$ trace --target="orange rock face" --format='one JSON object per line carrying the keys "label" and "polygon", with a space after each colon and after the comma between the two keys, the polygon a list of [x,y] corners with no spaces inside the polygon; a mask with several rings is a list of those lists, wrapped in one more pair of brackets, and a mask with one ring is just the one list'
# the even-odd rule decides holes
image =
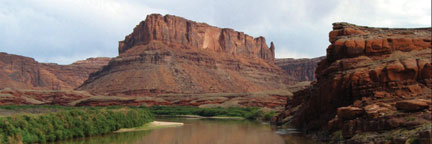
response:
{"label": "orange rock face", "polygon": [[[146,20],[137,25],[132,33],[119,43],[119,54],[127,53],[134,55],[138,53],[130,53],[135,51],[128,52],[128,50],[138,45],[151,45],[151,43],[158,42],[162,43],[166,46],[187,49],[203,50],[212,52],[228,54],[232,56],[239,56],[244,57],[259,58],[271,63],[274,61],[274,46],[271,50],[267,45],[265,39],[262,37],[254,38],[242,32],[238,32],[224,27],[223,29],[208,25],[204,23],[199,23],[175,16],[170,15],[162,16],[158,14],[147,15]],[[146,50],[141,48],[141,50]]]}
{"label": "orange rock face", "polygon": [[285,88],[286,84],[291,84],[296,81],[290,77],[281,69],[274,64],[274,45],[269,48],[263,37],[254,38],[243,33],[228,29],[217,28],[203,23],[198,23],[179,17],[168,15],[164,16],[154,14],[147,16],[146,20],[137,25],[132,33],[119,43],[119,56],[113,59],[107,66],[91,75],[78,89],[90,91],[95,94],[129,96],[153,96],[166,93],[217,93],[250,92],[279,89]]}
{"label": "orange rock face", "polygon": [[[301,98],[303,103],[295,105],[287,104],[286,109],[291,112],[288,116],[283,114],[278,117],[279,121],[290,121],[299,128],[307,130],[328,130],[332,132],[342,129],[342,134],[348,143],[357,141],[349,139],[359,133],[375,131],[382,131],[406,127],[414,128],[426,123],[430,123],[431,112],[424,103],[415,100],[411,103],[397,101],[415,99],[431,99],[432,84],[431,73],[431,40],[432,28],[397,29],[364,27],[346,23],[335,23],[329,35],[331,44],[328,48],[326,58],[319,63],[316,72],[317,81],[308,89],[295,93],[294,97]],[[400,109],[413,109],[415,113],[403,111],[396,112]],[[414,121],[409,122],[401,119],[409,119],[414,116]],[[300,107],[298,111],[293,113],[291,108]],[[294,118],[286,120],[291,114]],[[358,110],[350,109],[357,106]],[[361,111],[362,115],[355,113]]]}
{"label": "orange rock face", "polygon": [[103,66],[107,64],[110,58],[90,58],[86,60],[79,61],[75,63],[68,65],[61,65],[50,63],[39,63],[31,58],[15,55],[4,53],[0,53],[0,89],[4,88],[29,89],[73,89],[81,84],[85,80],[88,78],[89,74],[96,71]]}
{"label": "orange rock face", "polygon": [[315,79],[315,70],[317,67],[318,62],[325,58],[323,57],[317,57],[319,58],[305,59],[307,58],[301,59],[294,59],[290,58],[278,59],[275,60],[275,64],[280,67],[284,70],[286,71],[287,75],[292,76],[297,81],[314,81]]}
{"label": "orange rock face", "polygon": [[398,108],[396,109],[407,111],[417,111],[425,109],[429,107],[429,104],[421,100],[416,99],[414,100],[405,100],[397,102],[395,106]]}

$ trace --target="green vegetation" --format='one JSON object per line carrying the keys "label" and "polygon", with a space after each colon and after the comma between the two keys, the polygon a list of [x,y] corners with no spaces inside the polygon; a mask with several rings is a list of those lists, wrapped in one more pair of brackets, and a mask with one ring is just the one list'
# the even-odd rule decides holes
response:
{"label": "green vegetation", "polygon": [[344,139],[342,133],[342,131],[341,130],[334,132],[332,135],[331,141],[332,140],[334,142],[338,142],[343,140]]}
{"label": "green vegetation", "polygon": [[[88,109],[82,108],[74,109],[71,107],[57,107],[65,110],[54,113],[46,113],[42,115],[15,115],[13,116],[0,118],[0,139],[1,143],[17,143],[21,142],[26,143],[33,143],[62,140],[72,138],[97,135],[109,133],[117,130],[121,128],[130,128],[144,125],[146,123],[152,121],[152,115],[147,109],[130,109],[126,108],[116,109],[106,109],[102,108],[94,109]],[[31,106],[10,106],[9,109],[15,109],[33,107]]]}
{"label": "green vegetation", "polygon": [[138,106],[140,107],[132,106],[128,107],[122,106],[92,107],[77,107],[67,106],[45,105],[9,105],[7,106],[0,106],[0,120],[0,143],[42,143],[80,137],[92,136],[110,133],[118,130],[122,128],[133,128],[142,126],[146,123],[152,121],[154,115],[196,115],[206,117],[239,117],[251,120],[269,120],[278,113],[271,111],[265,112],[259,108],[242,108],[238,107],[224,108],[219,107],[213,108],[202,108],[187,106],[158,106],[150,107]]}
{"label": "green vegetation", "polygon": [[418,138],[412,138],[408,139],[409,140],[405,143],[412,144],[420,144],[420,142]]}
{"label": "green vegetation", "polygon": [[[249,107],[245,108],[237,107],[232,107],[224,108],[220,107],[206,108],[201,108],[189,106],[155,106],[151,107],[139,106],[138,107],[134,106],[117,106],[95,107],[86,106],[80,107],[67,106],[49,105],[7,105],[5,106],[0,106],[0,109],[4,109],[13,111],[17,113],[16,115],[22,112],[27,112],[23,114],[29,114],[26,110],[30,110],[32,112],[39,109],[54,109],[57,111],[80,110],[99,110],[103,109],[110,110],[114,110],[127,107],[126,108],[138,110],[147,110],[156,115],[167,115],[171,116],[180,115],[196,115],[206,117],[222,116],[231,117],[240,117],[251,120],[256,120],[258,119],[267,121],[278,114],[274,111],[264,111],[257,107]],[[0,111],[0,118],[2,114]]]}
{"label": "green vegetation", "polygon": [[268,112],[263,111],[258,108],[253,107],[245,108],[236,107],[224,108],[219,107],[213,108],[201,108],[186,106],[152,106],[154,107],[150,107],[150,110],[153,114],[158,115],[195,115],[207,117],[217,116],[238,117],[242,117],[246,119],[253,120],[261,119],[264,120],[270,120],[271,117],[276,115],[276,112],[272,111]]}

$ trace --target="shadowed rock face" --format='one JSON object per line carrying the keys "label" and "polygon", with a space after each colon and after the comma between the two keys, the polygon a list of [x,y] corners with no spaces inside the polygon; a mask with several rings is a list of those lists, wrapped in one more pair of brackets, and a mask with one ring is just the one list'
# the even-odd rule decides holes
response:
{"label": "shadowed rock face", "polygon": [[169,15],[164,16],[154,14],[147,16],[146,20],[137,25],[132,33],[119,43],[119,56],[113,59],[107,66],[91,75],[78,89],[90,91],[91,93],[109,95],[144,96],[150,96],[165,93],[213,93],[246,92],[280,89],[285,89],[285,85],[295,83],[294,79],[285,74],[285,72],[274,64],[274,45],[269,48],[263,37],[254,38],[245,34],[229,29],[223,29]]}
{"label": "shadowed rock face", "polygon": [[83,81],[87,79],[90,73],[94,72],[103,66],[107,64],[110,58],[90,58],[86,60],[78,61],[72,64],[68,65],[61,65],[50,63],[40,63],[36,61],[32,58],[4,53],[0,53],[0,89],[5,87],[20,89],[73,89],[80,85]]}
{"label": "shadowed rock face", "polygon": [[325,58],[326,57],[316,57],[318,58],[306,59],[307,58],[301,59],[294,59],[290,58],[278,59],[275,60],[275,64],[280,67],[287,72],[288,75],[293,77],[296,81],[314,81],[315,79],[315,70],[317,67],[319,62]]}
{"label": "shadowed rock face", "polygon": [[[295,93],[293,97],[294,101],[288,101],[285,112],[278,117],[279,122],[291,121],[297,127],[307,130],[329,130],[330,133],[340,130],[346,142],[357,142],[362,140],[354,135],[361,133],[406,128],[416,130],[424,124],[431,124],[431,109],[430,104],[432,83],[431,68],[431,28],[401,29],[379,28],[364,27],[346,23],[335,23],[329,35],[331,44],[328,48],[326,58],[319,63],[316,72],[317,81],[309,88]],[[389,141],[390,140],[376,135],[375,140]],[[408,136],[395,137],[388,135],[393,138],[406,140]],[[412,121],[404,120],[413,117]],[[420,132],[414,132],[414,136]]]}

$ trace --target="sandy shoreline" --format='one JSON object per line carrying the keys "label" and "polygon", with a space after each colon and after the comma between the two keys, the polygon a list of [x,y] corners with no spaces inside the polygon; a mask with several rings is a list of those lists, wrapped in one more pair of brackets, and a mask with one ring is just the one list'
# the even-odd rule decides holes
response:
{"label": "sandy shoreline", "polygon": [[207,117],[196,115],[173,115],[175,116],[171,115],[157,115],[160,116],[165,117],[163,116],[170,117],[177,117],[190,118],[205,119],[229,119],[244,120],[244,118],[242,117],[237,117],[221,116],[217,116]]}
{"label": "sandy shoreline", "polygon": [[155,129],[164,128],[173,127],[177,127],[185,125],[183,124],[185,123],[175,122],[166,122],[158,121],[155,121],[148,123],[142,126],[133,128],[123,128],[116,131],[115,132],[115,133],[128,132],[139,131]]}

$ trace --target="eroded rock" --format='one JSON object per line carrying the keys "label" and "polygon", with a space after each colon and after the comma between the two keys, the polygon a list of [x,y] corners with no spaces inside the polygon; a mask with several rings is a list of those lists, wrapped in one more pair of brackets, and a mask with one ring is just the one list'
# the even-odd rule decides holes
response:
{"label": "eroded rock", "polygon": [[407,111],[417,111],[425,109],[429,107],[428,103],[422,100],[414,99],[412,100],[405,100],[396,102],[396,107],[398,110]]}
{"label": "eroded rock", "polygon": [[364,110],[360,108],[356,107],[352,107],[350,106],[348,107],[341,107],[337,109],[337,116],[341,118],[342,119],[348,120],[353,119],[364,114]]}
{"label": "eroded rock", "polygon": [[91,75],[78,89],[89,91],[96,94],[124,96],[155,96],[159,94],[173,93],[182,94],[213,93],[251,92],[284,89],[287,84],[292,84],[296,82],[293,78],[288,75],[280,68],[274,64],[274,43],[269,49],[263,37],[254,38],[244,33],[225,28],[219,28],[202,23],[191,21],[177,16],[152,14],[134,28],[134,31],[119,43],[119,55],[110,62],[107,66]]}

